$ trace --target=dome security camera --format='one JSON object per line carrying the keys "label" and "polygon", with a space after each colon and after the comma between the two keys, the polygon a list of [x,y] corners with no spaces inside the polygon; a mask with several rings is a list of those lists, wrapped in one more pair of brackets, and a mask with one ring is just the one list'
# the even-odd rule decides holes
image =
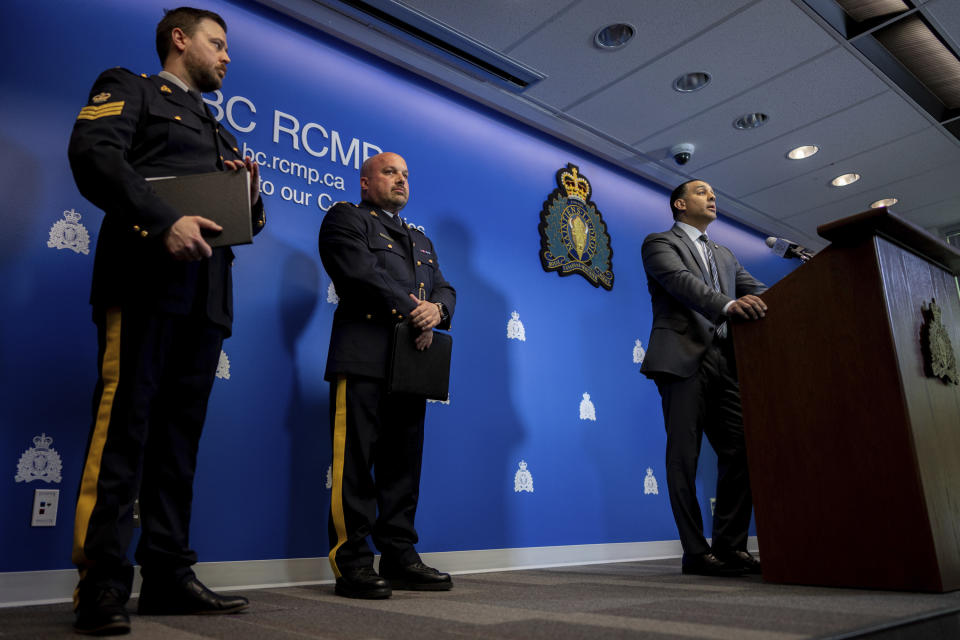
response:
{"label": "dome security camera", "polygon": [[675,161],[678,165],[684,165],[692,158],[695,148],[695,146],[691,143],[680,143],[670,148],[670,153]]}

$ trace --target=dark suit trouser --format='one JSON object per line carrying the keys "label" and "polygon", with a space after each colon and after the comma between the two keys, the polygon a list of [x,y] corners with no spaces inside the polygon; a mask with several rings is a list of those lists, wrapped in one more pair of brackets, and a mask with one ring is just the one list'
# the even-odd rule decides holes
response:
{"label": "dark suit trouser", "polygon": [[426,401],[420,397],[386,394],[383,381],[364,378],[341,376],[331,384],[331,433],[333,441],[331,507],[328,529],[331,550],[329,556],[335,575],[339,577],[347,569],[373,565],[373,554],[365,539],[370,536],[383,557],[404,566],[421,560],[413,546],[419,540],[414,525],[419,493]]}
{"label": "dark suit trouser", "polygon": [[225,332],[202,316],[162,314],[139,309],[118,307],[95,312],[99,346],[99,376],[93,399],[93,420],[78,497],[75,525],[73,559],[81,574],[81,587],[113,585],[129,593],[133,571],[126,554],[133,535],[133,504],[140,497],[141,534],[135,555],[144,575],[170,579],[187,574],[198,557],[189,547],[189,529],[198,445]]}
{"label": "dark suit trouser", "polygon": [[696,493],[695,479],[702,438],[705,432],[718,458],[718,474],[713,529],[713,548],[720,551],[745,550],[752,508],[742,415],[736,369],[730,340],[723,340],[720,346],[711,346],[707,351],[698,371],[688,378],[665,375],[657,375],[656,382],[661,395],[667,435],[666,467],[669,496],[684,552],[695,555],[709,552],[710,548],[703,533],[703,521]]}

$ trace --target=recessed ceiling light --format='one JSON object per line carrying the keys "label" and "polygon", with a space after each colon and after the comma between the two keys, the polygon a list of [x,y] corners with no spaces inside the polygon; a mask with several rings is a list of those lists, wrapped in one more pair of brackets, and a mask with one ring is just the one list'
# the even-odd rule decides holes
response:
{"label": "recessed ceiling light", "polygon": [[705,72],[692,72],[680,76],[675,79],[673,83],[674,90],[681,92],[693,92],[703,88],[711,82],[711,75]]}
{"label": "recessed ceiling light", "polygon": [[847,173],[834,178],[831,182],[832,186],[839,187],[846,186],[855,182],[859,180],[861,176],[855,173]]}
{"label": "recessed ceiling light", "polygon": [[815,154],[819,151],[819,147],[815,145],[807,145],[803,146],[799,146],[788,152],[787,157],[796,160],[807,158]]}
{"label": "recessed ceiling light", "polygon": [[766,114],[758,112],[743,115],[733,122],[733,126],[738,129],[743,130],[755,129],[765,124],[769,118]]}
{"label": "recessed ceiling light", "polygon": [[601,29],[596,33],[594,41],[597,46],[602,49],[611,50],[620,48],[627,44],[633,37],[635,33],[635,29],[631,25],[624,23],[616,23],[607,26]]}
{"label": "recessed ceiling light", "polygon": [[878,200],[872,203],[869,207],[873,208],[890,207],[897,203],[899,199],[892,197]]}

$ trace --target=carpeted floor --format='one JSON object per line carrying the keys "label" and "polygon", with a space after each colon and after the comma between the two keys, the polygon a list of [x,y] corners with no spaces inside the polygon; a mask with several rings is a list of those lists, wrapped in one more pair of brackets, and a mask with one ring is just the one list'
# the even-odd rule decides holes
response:
{"label": "carpeted floor", "polygon": [[[252,601],[247,612],[230,616],[132,617],[133,638],[183,640],[221,638],[233,640],[262,639],[402,639],[465,638],[540,640],[642,638],[675,639],[796,640],[807,638],[960,638],[960,593],[922,594],[822,588],[766,584],[758,577],[710,578],[680,575],[678,559],[454,576],[455,589],[439,593],[396,592],[391,599],[380,601],[350,600],[334,596],[332,584],[243,591]],[[0,609],[0,638],[77,638],[71,631],[73,616],[68,604]],[[936,611],[945,615],[930,620]]]}

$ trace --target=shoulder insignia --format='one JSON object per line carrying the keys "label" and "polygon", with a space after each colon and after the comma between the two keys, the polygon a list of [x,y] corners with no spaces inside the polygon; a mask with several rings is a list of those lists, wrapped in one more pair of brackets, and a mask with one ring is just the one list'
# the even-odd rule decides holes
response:
{"label": "shoulder insignia", "polygon": [[91,98],[91,102],[95,104],[101,104],[105,102],[110,98],[111,94],[108,92],[103,92]]}
{"label": "shoulder insignia", "polygon": [[165,84],[160,86],[160,91],[168,94],[172,94],[172,90]]}
{"label": "shoulder insignia", "polygon": [[149,78],[148,74],[144,73],[142,73],[139,75],[143,78]]}
{"label": "shoulder insignia", "polygon": [[608,290],[612,289],[614,277],[612,270],[612,249],[605,223],[595,204],[589,200],[591,193],[590,183],[579,171],[578,166],[568,163],[565,168],[558,170],[555,177],[558,186],[543,204],[538,227],[541,240],[540,259],[544,271],[557,271],[561,277],[578,273],[596,287],[602,286]]}
{"label": "shoulder insignia", "polygon": [[378,213],[376,211],[372,210],[370,210],[369,213],[373,216],[378,217]]}
{"label": "shoulder insignia", "polygon": [[89,106],[82,108],[77,118],[79,120],[95,120],[104,117],[121,115],[125,101],[116,101],[102,104],[98,106]]}

